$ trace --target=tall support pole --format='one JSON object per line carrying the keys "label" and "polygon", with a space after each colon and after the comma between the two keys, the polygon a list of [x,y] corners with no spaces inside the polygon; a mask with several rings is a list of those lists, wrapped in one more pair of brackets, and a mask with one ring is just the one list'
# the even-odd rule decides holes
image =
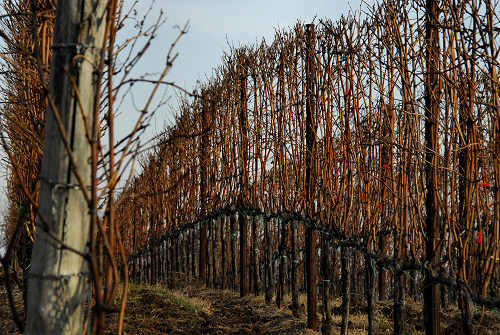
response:
{"label": "tall support pole", "polygon": [[252,279],[252,292],[253,290],[255,296],[258,296],[259,292],[258,276],[257,257],[257,220],[260,219],[256,216],[253,216],[252,218],[251,235],[252,233],[251,250],[251,257]]}
{"label": "tall support pole", "polygon": [[213,228],[212,224],[210,224],[207,231],[208,235],[207,242],[206,256],[207,262],[207,271],[205,279],[205,283],[206,287],[210,287],[210,281],[212,270],[212,265],[213,263],[210,258],[211,258],[210,246],[213,234]]}
{"label": "tall support pole", "polygon": [[331,334],[331,318],[329,308],[329,282],[328,278],[329,268],[329,241],[324,235],[320,237],[321,239],[321,276],[322,280],[321,284],[323,309],[322,311],[323,315],[322,328],[322,334]]}
{"label": "tall support pole", "polygon": [[342,313],[341,330],[340,334],[344,335],[348,333],[348,324],[350,308],[351,300],[351,282],[349,279],[349,275],[352,270],[352,265],[353,263],[351,258],[353,253],[347,247],[341,246],[341,266],[342,272],[341,276],[342,284]]}
{"label": "tall support pole", "polygon": [[[202,131],[199,156],[200,164],[200,189],[201,211],[201,215],[207,214],[206,213],[207,187],[208,171],[208,117],[210,113],[207,112],[208,105],[207,94],[202,94],[201,120],[202,124]],[[201,224],[199,250],[199,279],[204,282],[206,281],[207,265],[207,250],[208,246],[207,241],[207,228],[208,222],[204,220]]]}
{"label": "tall support pole", "polygon": [[[438,70],[439,72],[439,59],[440,55],[439,40],[439,8],[437,0],[426,0],[426,63],[425,86],[425,164],[426,186],[426,202],[425,200],[426,214],[425,226],[426,234],[426,260],[431,266],[435,266],[439,261],[439,252],[437,244],[439,237],[439,227],[438,222],[439,211],[437,207],[437,191],[438,187],[437,164],[438,140],[437,142],[439,114],[440,88]],[[426,335],[440,335],[440,292],[439,285],[433,283],[431,278],[428,275],[424,285],[424,321],[426,325]]]}
{"label": "tall support pole", "polygon": [[217,282],[217,256],[216,258],[217,252],[217,233],[218,223],[220,219],[217,219],[212,221],[212,235],[211,233],[212,242],[212,287],[216,288]]}
{"label": "tall support pole", "polygon": [[[473,176],[474,147],[473,130],[472,99],[472,84],[468,79],[466,85],[460,85],[464,88],[460,95],[459,112],[459,125],[463,135],[459,137],[458,172],[459,172],[458,185],[459,211],[459,221],[461,229],[469,232],[472,228],[473,217],[472,210],[472,192],[473,186],[470,181],[472,180]],[[462,315],[463,332],[467,335],[471,335],[475,332],[473,330],[472,319],[473,307],[468,302],[464,294],[459,294],[458,305]],[[469,276],[467,274],[468,248],[463,247],[458,252],[458,277],[462,282],[466,283]]]}
{"label": "tall support pole", "polygon": [[[491,98],[491,110],[493,115],[494,125],[493,125],[495,156],[494,164],[495,178],[495,184],[494,221],[495,223],[493,229],[492,242],[495,247],[492,257],[489,273],[483,287],[483,294],[484,296],[492,275],[498,261],[500,256],[500,117],[499,94],[499,83],[497,73],[498,66],[494,66],[493,57],[489,64],[490,70]],[[494,34],[494,9],[491,0],[486,0],[486,12],[488,28],[488,32],[490,51],[490,55],[494,55],[497,50]]]}
{"label": "tall support pole", "polygon": [[[240,166],[241,170],[240,181],[241,192],[239,201],[241,205],[245,205],[248,194],[248,173],[247,169],[248,155],[248,118],[247,113],[248,109],[247,102],[247,70],[245,64],[245,58],[241,57],[239,64],[240,99],[239,114],[240,138],[241,147],[240,154]],[[240,296],[246,296],[249,291],[248,255],[248,219],[246,215],[239,215],[240,241]]]}
{"label": "tall support pole", "polygon": [[276,304],[279,309],[283,300],[284,290],[284,279],[285,273],[284,275],[285,267],[285,256],[284,252],[286,240],[286,225],[289,224],[280,218],[278,221],[278,239],[280,240],[278,248],[279,259],[278,272],[278,284],[276,298]]}
{"label": "tall support pole", "polygon": [[[379,205],[381,225],[383,227],[389,227],[391,223],[388,212],[385,208],[388,201],[388,195],[391,194],[390,189],[390,185],[393,178],[392,174],[393,158],[392,150],[393,140],[394,119],[393,98],[393,94],[390,94],[390,99],[389,104],[381,107],[381,136],[384,140],[380,146],[380,169],[381,173],[380,184],[380,205]],[[387,294],[387,274],[384,269],[380,269],[379,273],[379,300],[382,301],[386,300]],[[389,234],[380,234],[379,239],[380,251],[381,255],[386,256],[389,242]]]}
{"label": "tall support pole", "polygon": [[370,335],[374,334],[374,326],[375,304],[375,295],[374,297],[375,289],[374,285],[375,275],[375,269],[373,259],[368,256],[365,256],[365,292],[367,303],[368,325],[367,329],[367,333]]}
{"label": "tall support pole", "polygon": [[[315,79],[315,32],[313,23],[306,26],[307,49],[306,56],[306,156],[306,173],[305,186],[306,208],[309,215],[313,212],[314,201],[313,197],[314,177],[314,156],[316,148],[316,130],[314,118],[315,114],[316,104],[314,85]],[[316,250],[317,238],[315,230],[310,225],[306,229],[306,265],[307,299],[308,315],[307,324],[308,328],[314,329],[318,329],[317,303],[317,296],[316,289],[317,281]]]}
{"label": "tall support pole", "polygon": [[196,234],[196,229],[191,229],[191,266],[192,278],[196,278],[196,250],[195,246]]}
{"label": "tall support pole", "polygon": [[236,219],[234,214],[230,214],[230,238],[231,260],[231,286],[232,290],[236,290],[236,256],[235,252],[236,252],[235,248],[236,243],[235,242],[235,235],[236,237],[235,229]]}
{"label": "tall support pole", "polygon": [[[84,304],[88,298],[89,287],[88,268],[82,255],[88,252],[90,221],[89,208],[91,201],[88,189],[91,184],[91,143],[87,140],[86,129],[92,129],[96,105],[95,99],[99,85],[96,73],[105,39],[106,13],[107,1],[87,0],[69,0],[58,3],[56,15],[51,77],[48,95],[50,101],[46,119],[44,147],[40,177],[41,182],[40,197],[40,216],[44,218],[46,224],[39,223],[32,256],[32,266],[28,280],[28,302],[25,334],[82,334],[84,320]],[[75,92],[72,80],[77,83],[78,92]],[[70,149],[72,153],[72,158],[68,153]]]}
{"label": "tall support pole", "polygon": [[227,217],[223,216],[221,219],[220,237],[221,245],[221,276],[220,287],[221,289],[225,289],[226,283],[226,242],[225,233],[224,229]]}
{"label": "tall support pole", "polygon": [[297,238],[297,227],[298,223],[294,221],[291,226],[291,292],[292,300],[291,309],[294,316],[297,317],[298,315],[298,304],[297,283],[297,262],[298,264],[296,243]]}
{"label": "tall support pole", "polygon": [[268,305],[271,301],[272,297],[272,285],[271,262],[271,242],[269,230],[269,219],[264,217],[264,234],[265,256],[265,271],[264,269],[265,277],[265,300]]}

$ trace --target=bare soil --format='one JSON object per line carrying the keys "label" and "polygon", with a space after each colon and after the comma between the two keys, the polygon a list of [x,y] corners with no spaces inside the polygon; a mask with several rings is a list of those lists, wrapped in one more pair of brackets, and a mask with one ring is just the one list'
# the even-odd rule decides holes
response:
{"label": "bare soil", "polygon": [[[3,272],[0,272],[0,335],[15,334],[21,334],[18,330],[13,319],[11,309],[9,305],[7,292],[4,281],[5,281]],[[10,281],[11,285],[14,289],[12,293],[13,295],[15,307],[19,315],[23,315],[23,300],[21,291],[18,290],[13,276]]]}
{"label": "bare soil", "polygon": [[[124,327],[126,334],[176,334],[180,335],[203,334],[225,335],[230,334],[267,334],[271,335],[284,334],[296,335],[301,334],[316,334],[305,329],[307,325],[304,318],[293,318],[290,312],[285,309],[279,309],[272,305],[267,305],[262,297],[254,297],[250,296],[241,298],[233,292],[202,288],[199,284],[192,284],[181,289],[169,290],[159,286],[132,286]],[[109,334],[116,333],[116,325],[110,329]]]}
{"label": "bare soil", "polygon": [[[132,335],[173,334],[181,335],[210,334],[224,335],[235,334],[250,335],[248,334],[268,335],[286,334],[291,335],[300,334],[313,335],[321,333],[306,329],[305,296],[299,296],[299,317],[294,317],[289,307],[289,301],[285,300],[281,308],[277,308],[275,304],[266,304],[263,297],[251,295],[241,299],[235,292],[203,288],[199,283],[191,281],[188,285],[182,282],[177,282],[177,289],[168,289],[163,286],[131,285],[124,323],[124,334]],[[478,307],[474,315],[474,323],[477,334],[491,335],[500,334],[500,311],[486,311],[483,315]],[[366,305],[363,301],[354,299],[349,320],[349,335],[367,334],[367,324]],[[405,317],[407,334],[424,334],[424,327],[421,304],[406,300]],[[12,320],[12,316],[8,303],[6,289],[0,279],[0,335],[20,334]],[[376,334],[392,334],[392,302],[378,302],[375,317]],[[460,312],[454,305],[442,312],[443,335],[463,334],[460,320]],[[330,301],[333,307],[332,324],[332,334],[339,334],[341,318],[340,309],[341,300],[337,298]],[[110,314],[108,322],[109,327],[105,334],[116,334],[118,314]],[[17,310],[22,313],[22,294],[16,289],[14,293]],[[115,303],[119,304],[119,298]]]}

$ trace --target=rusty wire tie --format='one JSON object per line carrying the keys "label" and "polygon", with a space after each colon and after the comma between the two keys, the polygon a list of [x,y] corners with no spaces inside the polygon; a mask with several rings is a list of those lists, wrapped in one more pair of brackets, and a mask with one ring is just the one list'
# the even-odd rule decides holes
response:
{"label": "rusty wire tie", "polygon": [[46,182],[52,188],[56,191],[59,189],[81,189],[80,185],[76,184],[60,183],[53,182],[53,181],[48,178],[44,177],[45,176],[41,176],[38,178],[42,181]]}
{"label": "rusty wire tie", "polygon": [[83,272],[79,273],[71,274],[57,275],[49,274],[29,273],[27,274],[27,278],[30,279],[48,280],[59,281],[68,281],[73,277],[85,277],[89,275],[91,273],[87,272]]}

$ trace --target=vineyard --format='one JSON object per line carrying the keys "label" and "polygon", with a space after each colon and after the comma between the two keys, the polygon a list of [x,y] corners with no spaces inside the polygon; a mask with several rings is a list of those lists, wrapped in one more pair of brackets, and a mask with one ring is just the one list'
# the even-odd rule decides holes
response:
{"label": "vineyard", "polygon": [[323,308],[320,312],[324,322],[329,323],[328,296],[335,292],[343,296],[343,329],[347,324],[351,288],[362,292],[365,284],[369,308],[373,310],[376,299],[394,298],[395,334],[403,333],[402,312],[405,294],[423,298],[429,323],[439,328],[439,304],[459,299],[464,313],[464,330],[471,326],[471,303],[497,308],[499,240],[498,205],[498,85],[495,40],[488,3],[458,5],[444,2],[441,8],[424,8],[414,3],[399,6],[390,2],[373,9],[365,19],[350,14],[337,22],[321,21],[315,25],[296,25],[292,31],[277,32],[273,43],[231,50],[194,102],[183,105],[175,126],[166,130],[155,151],[143,161],[144,171],[121,196],[117,214],[129,227],[125,233],[132,255],[129,265],[132,279],[155,283],[180,272],[201,278],[214,287],[239,289],[241,296],[264,289],[268,302],[275,291],[277,306],[288,291],[297,310],[297,291],[307,289],[308,326],[318,328],[317,302],[319,293]]}
{"label": "vineyard", "polygon": [[92,234],[96,246],[92,253],[104,257],[102,277],[93,275],[107,288],[117,285],[106,273],[114,266],[126,282],[172,286],[181,279],[201,279],[208,288],[236,290],[242,296],[264,294],[266,302],[282,306],[287,295],[294,315],[299,313],[298,295],[306,293],[307,327],[330,334],[333,309],[330,304],[332,297],[341,297],[341,334],[347,334],[353,295],[366,301],[369,334],[375,334],[374,315],[378,301],[393,301],[393,334],[406,334],[405,305],[409,299],[422,304],[426,334],[442,334],[441,311],[449,305],[459,305],[463,334],[475,334],[487,311],[500,309],[500,124],[498,64],[500,27],[497,4],[488,0],[466,1],[421,1],[385,1],[334,21],[317,19],[311,24],[297,23],[292,29],[277,31],[273,40],[255,45],[230,49],[207,81],[181,99],[174,124],[163,131],[149,151],[138,159],[140,170],[120,191],[109,190],[104,223],[110,226]]}

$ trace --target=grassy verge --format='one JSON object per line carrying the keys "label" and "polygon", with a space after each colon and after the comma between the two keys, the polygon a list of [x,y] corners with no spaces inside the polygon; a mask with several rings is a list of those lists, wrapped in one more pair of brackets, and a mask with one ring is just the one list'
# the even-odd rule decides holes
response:
{"label": "grassy verge", "polygon": [[[124,324],[124,334],[203,334],[203,331],[211,314],[210,303],[195,297],[189,298],[175,291],[171,291],[159,286],[141,286],[131,284],[129,298],[126,309],[126,316]],[[110,329],[105,333],[110,334],[116,334],[117,315],[113,315],[110,321]]]}

